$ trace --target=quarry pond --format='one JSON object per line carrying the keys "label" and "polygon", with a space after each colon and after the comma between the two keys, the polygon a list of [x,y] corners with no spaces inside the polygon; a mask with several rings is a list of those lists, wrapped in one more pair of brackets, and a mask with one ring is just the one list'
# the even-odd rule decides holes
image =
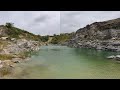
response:
{"label": "quarry pond", "polygon": [[47,46],[41,46],[39,51],[36,53],[32,55],[31,60],[28,61],[23,63],[18,64],[18,65],[15,70],[15,72],[12,76],[8,76],[4,78],[10,78],[27,79],[105,79],[111,79],[120,78],[120,63],[113,60],[110,60],[106,58],[107,56],[120,54],[120,52],[113,52],[96,50],[92,49],[76,48],[70,48],[66,46],[60,46],[51,45]]}

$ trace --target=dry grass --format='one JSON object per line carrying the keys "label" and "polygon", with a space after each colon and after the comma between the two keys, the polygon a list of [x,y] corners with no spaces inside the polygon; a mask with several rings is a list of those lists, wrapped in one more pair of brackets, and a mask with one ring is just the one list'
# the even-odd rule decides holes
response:
{"label": "dry grass", "polygon": [[26,57],[30,57],[30,52],[22,52],[17,55],[19,59],[20,58],[25,59]]}
{"label": "dry grass", "polygon": [[8,75],[12,73],[12,68],[8,67],[2,67],[4,68],[0,68],[0,76],[2,77],[6,75]]}
{"label": "dry grass", "polygon": [[12,55],[8,54],[0,54],[0,60],[10,60],[14,57]]}
{"label": "dry grass", "polygon": [[4,41],[0,40],[0,51],[4,50],[2,49],[4,48],[8,45],[8,41]]}

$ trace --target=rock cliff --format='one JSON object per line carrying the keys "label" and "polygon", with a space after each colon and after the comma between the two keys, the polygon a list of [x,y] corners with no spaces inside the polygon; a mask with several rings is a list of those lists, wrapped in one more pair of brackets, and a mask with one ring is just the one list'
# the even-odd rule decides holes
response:
{"label": "rock cliff", "polygon": [[73,47],[82,48],[80,47],[85,48],[93,48],[101,50],[119,51],[120,51],[120,18],[115,19],[101,22],[95,22],[91,24],[84,27],[85,28],[80,28],[80,29],[76,31],[75,35],[68,41],[68,46]]}

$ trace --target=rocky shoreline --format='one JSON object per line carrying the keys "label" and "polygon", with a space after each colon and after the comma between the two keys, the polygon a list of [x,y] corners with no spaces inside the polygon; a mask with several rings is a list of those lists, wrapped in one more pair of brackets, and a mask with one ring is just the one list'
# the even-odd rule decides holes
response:
{"label": "rocky shoreline", "polygon": [[5,75],[11,74],[16,65],[16,64],[26,61],[30,60],[30,53],[33,52],[37,51],[41,48],[39,48],[41,45],[41,43],[37,41],[26,40],[24,39],[21,39],[14,41],[14,43],[12,42],[8,42],[11,43],[7,45],[4,49],[0,51],[0,55],[3,56],[3,54],[6,58],[6,56],[10,56],[12,58],[4,60],[0,60],[0,77],[3,77]]}
{"label": "rocky shoreline", "polygon": [[[116,18],[118,19],[114,19],[101,22],[95,22],[89,25],[87,25],[84,27],[77,30],[70,40],[69,39],[67,43],[64,44],[69,47],[82,48],[86,48],[99,50],[103,50],[115,52],[120,52],[120,18]],[[115,60],[119,61],[120,59],[119,55],[115,56],[111,55],[113,56],[106,57],[106,58]]]}
{"label": "rocky shoreline", "polygon": [[16,66],[19,63],[23,62],[27,60],[29,60],[30,57],[32,52],[35,52],[39,50],[41,45],[45,44],[41,41],[41,39],[40,35],[36,35],[25,30],[18,28],[13,25],[13,23],[7,23],[4,25],[0,25],[0,77],[1,77],[8,74],[12,72],[12,71]]}
{"label": "rocky shoreline", "polygon": [[68,42],[67,46],[71,47],[80,48],[89,48],[89,49],[93,48],[97,50],[102,50],[113,51],[117,52],[115,51],[119,52],[120,50],[120,41],[118,40],[102,40],[104,41],[96,40],[93,41],[89,40],[82,40],[78,42],[77,42],[73,40],[69,41],[71,42]]}

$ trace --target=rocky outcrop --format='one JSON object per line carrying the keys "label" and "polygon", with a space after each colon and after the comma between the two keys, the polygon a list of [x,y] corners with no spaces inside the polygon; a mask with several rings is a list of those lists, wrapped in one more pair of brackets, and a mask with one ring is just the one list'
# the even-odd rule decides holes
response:
{"label": "rocky outcrop", "polygon": [[75,35],[72,37],[73,38],[69,40],[67,46],[81,48],[81,47],[84,48],[94,48],[100,50],[105,50],[116,51],[120,51],[120,18],[117,18],[117,19],[101,22],[97,22],[90,24],[92,25],[87,25],[87,26],[76,31]]}
{"label": "rocky outcrop", "polygon": [[8,53],[10,53],[15,54],[13,53],[17,54],[21,52],[23,52],[27,51],[27,52],[31,51],[35,51],[39,50],[39,46],[40,46],[39,42],[35,41],[31,41],[30,39],[30,41],[23,39],[19,39],[21,40],[17,40],[16,43],[12,43],[5,48],[6,49]]}
{"label": "rocky outcrop", "polygon": [[21,39],[17,40],[14,44],[13,42],[9,42],[9,44],[0,51],[0,54],[3,55],[11,55],[15,60],[14,62],[18,63],[17,62],[16,60],[21,61],[19,60],[21,60],[19,55],[20,53],[29,52],[38,51],[40,48],[40,42],[36,41],[30,41],[32,40],[29,41],[25,39]]}
{"label": "rocky outcrop", "polygon": [[[10,42],[10,41],[7,41],[7,45],[3,48],[0,51],[0,54],[7,54],[7,55],[10,54],[10,55],[14,55],[15,58],[15,55],[16,55],[22,52],[32,52],[32,51],[38,51],[40,49],[40,46],[41,45],[39,41],[26,40],[26,39],[18,39],[18,40],[16,40],[15,42]],[[16,57],[17,57],[17,56]]]}

